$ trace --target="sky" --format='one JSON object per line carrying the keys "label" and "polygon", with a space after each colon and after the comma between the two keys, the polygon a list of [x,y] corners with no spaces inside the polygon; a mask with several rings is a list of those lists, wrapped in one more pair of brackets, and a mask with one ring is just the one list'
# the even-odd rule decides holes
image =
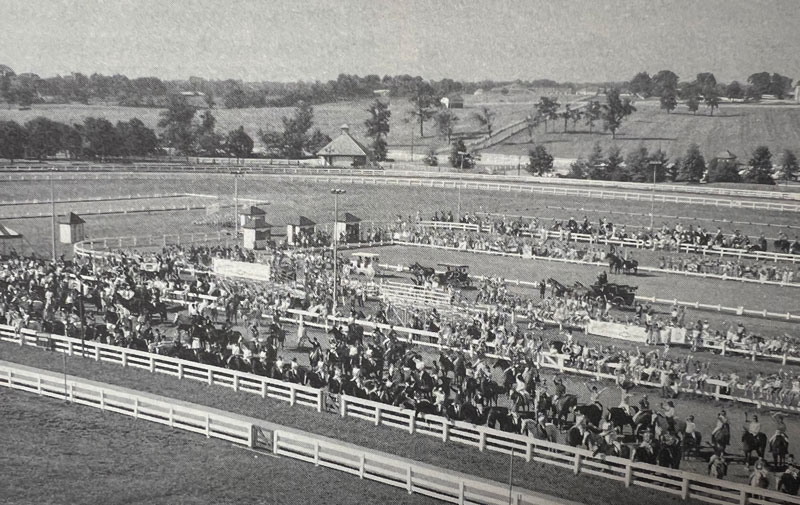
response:
{"label": "sky", "polygon": [[340,74],[412,74],[430,79],[505,80],[550,78],[558,81],[591,82],[628,80],[638,72],[670,69],[688,81],[698,72],[712,71],[719,81],[744,80],[752,73],[769,70],[800,80],[800,3],[796,0],[435,0],[258,0],[138,0],[0,0],[0,62],[19,72],[34,72],[43,77],[74,72],[184,79],[190,76],[254,81],[329,80]]}

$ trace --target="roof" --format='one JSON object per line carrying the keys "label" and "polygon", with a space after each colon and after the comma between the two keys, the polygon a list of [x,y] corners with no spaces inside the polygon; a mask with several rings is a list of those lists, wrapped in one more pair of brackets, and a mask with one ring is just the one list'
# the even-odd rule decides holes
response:
{"label": "roof", "polygon": [[23,237],[23,235],[8,227],[0,223],[0,240],[9,239],[19,239]]}
{"label": "roof", "polygon": [[452,93],[452,94],[447,95],[447,98],[451,101],[462,101],[464,100],[462,96],[461,95],[456,93]]}
{"label": "roof", "polygon": [[339,218],[336,222],[353,223],[359,222],[362,220],[361,219],[348,212],[344,212],[344,217],[343,219]]}
{"label": "roof", "polygon": [[715,157],[717,159],[736,159],[737,157],[729,151],[727,150],[723,150],[718,153]]}
{"label": "roof", "polygon": [[251,206],[248,208],[246,208],[244,214],[248,216],[262,216],[266,215],[266,212],[262,209],[256,206]]}
{"label": "roof", "polygon": [[306,227],[312,227],[316,225],[316,223],[308,218],[304,216],[299,216],[299,218],[297,222],[292,223],[293,226]]}
{"label": "roof", "polygon": [[332,156],[367,156],[368,152],[366,148],[350,134],[344,127],[342,133],[328,144],[317,152],[317,155]]}
{"label": "roof", "polygon": [[82,224],[86,222],[78,215],[72,212],[71,212],[66,215],[59,218],[59,224],[67,224],[71,225]]}

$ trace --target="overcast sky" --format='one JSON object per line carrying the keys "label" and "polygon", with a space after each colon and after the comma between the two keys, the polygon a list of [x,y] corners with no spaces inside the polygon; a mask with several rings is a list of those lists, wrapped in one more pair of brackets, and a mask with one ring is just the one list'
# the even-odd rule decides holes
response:
{"label": "overcast sky", "polygon": [[192,76],[254,80],[328,80],[340,74],[408,74],[434,78],[514,80],[543,78],[578,81],[625,80],[638,72],[671,69],[687,80],[702,71],[712,71],[720,81],[743,80],[752,73],[764,70],[800,79],[800,2],[796,0],[565,0],[475,0],[471,1],[351,0],[248,0],[144,0],[138,1],[0,0],[0,60],[18,72],[34,72],[44,76],[73,72],[123,73],[131,77],[152,75],[168,79]]}

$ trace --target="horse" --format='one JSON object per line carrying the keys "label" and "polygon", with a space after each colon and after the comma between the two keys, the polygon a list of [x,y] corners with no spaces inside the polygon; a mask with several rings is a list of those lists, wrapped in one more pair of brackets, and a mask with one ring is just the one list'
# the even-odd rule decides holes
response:
{"label": "horse", "polygon": [[769,449],[773,456],[773,461],[776,466],[780,465],[781,466],[785,465],[785,460],[788,453],[788,449],[789,445],[788,441],[786,437],[782,435],[778,435],[769,445]]}
{"label": "horse", "polygon": [[633,259],[629,260],[622,260],[622,267],[623,273],[627,274],[631,274],[638,275],[638,268],[639,264],[637,260]]}
{"label": "horse", "polygon": [[724,455],[726,447],[730,444],[730,428],[729,423],[725,422],[721,429],[716,431],[712,436],[712,445],[716,454],[720,455]]}
{"label": "horse", "polygon": [[764,433],[760,433],[754,435],[748,431],[744,431],[741,440],[744,454],[745,464],[749,469],[751,459],[750,458],[753,451],[757,453],[758,459],[763,458],[767,444],[767,437]]}
{"label": "horse", "polygon": [[497,405],[499,394],[503,392],[502,387],[493,380],[484,378],[478,383],[478,392],[481,396],[481,400],[485,407],[491,406],[492,404]]}
{"label": "horse", "polygon": [[683,437],[683,451],[686,456],[693,455],[699,455],[700,450],[702,442],[702,434],[698,431],[694,431],[691,435],[687,435]]}
{"label": "horse", "polygon": [[553,418],[556,425],[561,427],[566,423],[568,416],[578,404],[577,396],[573,394],[566,394],[561,397],[555,402],[552,404]]}
{"label": "horse", "polygon": [[633,415],[629,415],[623,408],[617,407],[613,407],[609,409],[609,417],[612,427],[617,428],[622,432],[625,426],[630,426],[633,433],[636,431],[636,425],[632,417],[638,412],[637,408],[633,406],[629,408]]}
{"label": "horse", "polygon": [[603,411],[602,407],[594,403],[587,405],[575,406],[574,409],[576,412],[580,412],[585,417],[590,424],[594,426],[599,426],[602,417]]}
{"label": "horse", "polygon": [[583,441],[583,436],[580,430],[577,426],[572,426],[566,433],[565,439],[567,444],[572,447],[577,447],[582,445]]}
{"label": "horse", "polygon": [[794,472],[784,472],[777,483],[777,491],[785,493],[794,496],[798,494],[798,490],[800,490],[800,476]]}
{"label": "horse", "polygon": [[537,440],[542,440],[556,443],[558,431],[554,424],[548,423],[543,424],[532,419],[523,422],[521,430],[523,434],[527,434]]}
{"label": "horse", "polygon": [[435,274],[435,270],[430,267],[425,267],[416,262],[408,266],[409,270],[413,276],[413,280],[415,284],[420,285],[424,284],[425,280],[429,278]]}
{"label": "horse", "polygon": [[791,242],[787,239],[781,238],[774,241],[774,245],[775,251],[781,253],[786,254],[790,252]]}
{"label": "horse", "polygon": [[609,266],[609,272],[619,274],[623,267],[623,260],[615,254],[611,253],[607,253],[606,258],[608,262]]}

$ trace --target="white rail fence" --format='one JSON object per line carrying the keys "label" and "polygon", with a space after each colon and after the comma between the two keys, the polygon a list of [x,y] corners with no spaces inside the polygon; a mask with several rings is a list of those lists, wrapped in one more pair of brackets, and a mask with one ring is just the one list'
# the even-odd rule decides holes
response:
{"label": "white rail fence", "polygon": [[[351,474],[361,478],[381,482],[414,493],[426,495],[452,503],[486,503],[504,505],[508,503],[510,492],[515,504],[526,505],[556,505],[563,502],[517,487],[510,490],[507,485],[443,469],[303,432],[280,428],[273,424],[240,416],[224,415],[201,406],[188,407],[183,403],[152,395],[133,394],[120,388],[105,387],[72,377],[65,382],[63,376],[43,371],[0,363],[0,386],[37,394],[124,415],[223,440],[254,449],[269,449],[276,455],[288,457]],[[272,441],[264,440],[271,434]]]}
{"label": "white rail fence", "polygon": [[[534,461],[571,470],[576,474],[585,473],[622,482],[626,487],[637,485],[680,496],[717,504],[800,504],[800,498],[736,483],[709,478],[699,474],[660,467],[609,456],[596,457],[588,450],[534,439],[529,437],[462,422],[451,422],[439,416],[428,416],[416,420],[414,411],[348,396],[337,396],[341,417],[355,417],[375,424],[397,428],[438,438],[446,442],[456,442],[476,447],[481,451],[489,450],[523,457],[527,462]],[[25,331],[20,340],[6,327],[0,327],[0,339],[30,345],[45,345],[57,351],[76,356],[86,353],[97,361],[106,361],[166,374],[182,379],[190,379],[229,387],[236,391],[247,392],[288,402],[292,405],[308,406],[323,411],[329,395],[324,391],[255,375],[129,349],[55,335],[38,336],[35,332]],[[252,443],[253,435],[248,435],[248,443]],[[62,378],[60,385],[63,394],[64,383]]]}
{"label": "white rail fence", "polygon": [[[430,168],[420,165],[384,164],[385,169],[378,170],[362,169],[333,169],[314,166],[316,161],[258,159],[254,160],[242,160],[234,165],[245,170],[260,173],[285,174],[332,175],[356,175],[398,177],[420,177],[450,179],[460,178],[474,180],[530,183],[546,185],[621,188],[648,191],[652,189],[652,184],[642,183],[555,178],[492,174],[460,173],[453,171],[442,172],[439,168]],[[1,172],[39,172],[51,170],[55,168],[59,171],[129,171],[133,170],[146,171],[229,171],[229,167],[235,160],[217,160],[213,163],[198,158],[196,163],[136,163],[128,165],[102,164],[13,165],[0,167]],[[773,191],[705,186],[676,185],[660,183],[656,185],[656,190],[660,191],[769,199],[800,200],[800,192]],[[482,165],[482,168],[495,169],[516,169],[516,166],[493,165]]]}
{"label": "white rail fence", "polygon": [[[800,255],[763,251],[748,252],[743,249],[699,246],[692,244],[684,243],[679,246],[680,252],[691,252],[700,254],[704,256],[721,257],[731,257],[764,260],[776,262],[783,261],[794,263],[800,262]],[[586,234],[544,230],[545,235],[541,234],[543,230],[523,231],[524,236],[534,236],[541,239],[553,239],[606,245],[610,244],[641,249],[656,250],[644,240],[624,239],[614,239]],[[440,229],[477,232],[490,232],[492,228],[475,224],[433,221],[420,221],[419,226]]]}

